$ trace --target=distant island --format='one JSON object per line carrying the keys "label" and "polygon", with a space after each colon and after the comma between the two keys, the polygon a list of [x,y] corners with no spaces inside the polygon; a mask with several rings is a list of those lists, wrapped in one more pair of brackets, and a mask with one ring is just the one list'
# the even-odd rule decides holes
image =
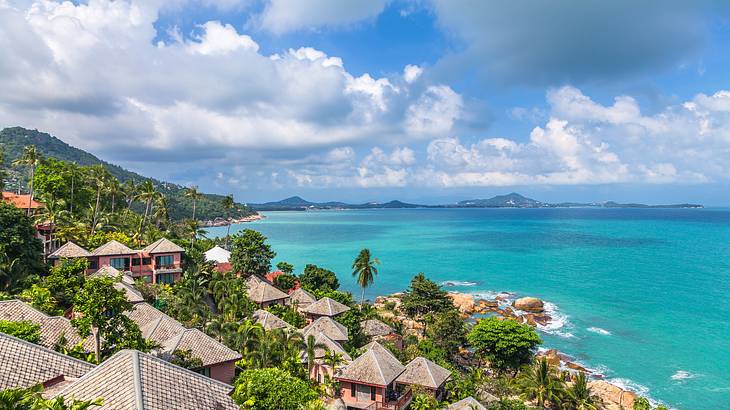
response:
{"label": "distant island", "polygon": [[411,208],[574,208],[581,207],[604,208],[703,208],[703,205],[686,203],[676,204],[651,205],[635,203],[618,203],[613,201],[584,203],[572,202],[551,203],[543,202],[515,193],[505,194],[486,199],[463,200],[453,204],[428,205],[408,203],[397,200],[382,203],[376,202],[370,202],[359,204],[350,204],[338,201],[324,202],[310,202],[298,196],[289,197],[280,201],[261,203],[251,203],[247,205],[252,209],[258,211],[290,211],[352,209],[388,209]]}

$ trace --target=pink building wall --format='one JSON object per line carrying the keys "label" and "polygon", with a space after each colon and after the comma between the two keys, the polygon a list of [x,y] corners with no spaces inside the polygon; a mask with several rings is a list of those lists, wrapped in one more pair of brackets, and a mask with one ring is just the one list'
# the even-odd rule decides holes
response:
{"label": "pink building wall", "polygon": [[213,366],[210,366],[210,376],[214,379],[222,382],[228,384],[232,384],[233,380],[235,376],[235,361],[231,361],[223,363],[217,364]]}
{"label": "pink building wall", "polygon": [[341,381],[341,397],[345,403],[355,403],[366,404],[368,405],[375,402],[385,403],[384,396],[385,392],[385,388],[381,386],[374,386],[376,391],[375,401],[371,400],[370,390],[371,386],[357,383],[355,391],[355,397],[352,397],[351,382],[345,381]]}

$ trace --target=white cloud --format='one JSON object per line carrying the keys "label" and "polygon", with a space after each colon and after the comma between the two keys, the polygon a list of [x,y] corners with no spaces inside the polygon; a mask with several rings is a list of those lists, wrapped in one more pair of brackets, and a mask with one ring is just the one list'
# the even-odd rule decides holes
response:
{"label": "white cloud", "polygon": [[455,92],[450,87],[443,85],[438,86],[429,86],[417,101],[408,107],[406,119],[406,129],[413,134],[442,135],[450,131],[452,128],[456,119],[460,117],[463,106],[463,101],[461,96]]}
{"label": "white cloud", "polygon": [[422,68],[416,65],[409,65],[411,64],[405,66],[403,73],[404,80],[408,83],[412,83],[420,77],[423,72]]}
{"label": "white cloud", "polygon": [[239,35],[233,27],[229,24],[222,25],[219,21],[210,21],[200,26],[204,29],[204,34],[195,41],[190,42],[187,47],[192,52],[206,55],[225,54],[241,49],[250,50],[255,52],[259,50],[258,44],[247,35]]}
{"label": "white cloud", "polygon": [[291,0],[270,0],[261,15],[255,19],[255,24],[261,28],[277,34],[281,34],[302,29],[331,26],[335,27],[348,25],[375,17],[382,12],[386,4],[386,0],[350,0],[346,1],[330,0],[311,0],[307,1]]}

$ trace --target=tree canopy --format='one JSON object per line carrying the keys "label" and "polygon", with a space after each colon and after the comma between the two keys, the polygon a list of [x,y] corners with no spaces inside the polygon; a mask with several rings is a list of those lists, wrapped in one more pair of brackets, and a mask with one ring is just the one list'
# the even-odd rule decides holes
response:
{"label": "tree canopy", "polygon": [[0,333],[4,333],[32,343],[38,343],[40,340],[40,325],[27,321],[14,321],[0,320]]}
{"label": "tree canopy", "polygon": [[271,261],[276,255],[269,244],[266,243],[266,237],[259,232],[249,229],[245,230],[232,236],[230,262],[234,272],[239,272],[244,275],[253,275],[251,274],[264,275],[270,271],[271,265]]}
{"label": "tree canopy", "polygon": [[35,229],[31,220],[23,211],[9,204],[0,201],[0,266],[0,287],[0,291],[6,291],[18,288],[30,274],[43,272],[45,269],[41,257],[43,245],[35,236]]}
{"label": "tree canopy", "polygon": [[319,267],[313,264],[307,264],[304,269],[303,273],[299,277],[300,286],[305,289],[311,291],[321,291],[325,292],[330,291],[335,291],[339,289],[340,284],[336,275],[333,271]]}
{"label": "tree canopy", "polygon": [[491,366],[500,371],[515,370],[526,364],[530,363],[537,347],[542,341],[534,329],[528,325],[521,324],[511,320],[500,320],[494,317],[481,319],[471,330],[467,337],[470,345],[474,348],[477,355],[484,359],[488,360]]}
{"label": "tree canopy", "polygon": [[408,289],[401,298],[401,309],[408,315],[414,318],[424,320],[425,316],[454,309],[453,303],[446,292],[437,284],[431,280],[425,277],[424,273],[418,273],[412,280]]}
{"label": "tree canopy", "polygon": [[236,380],[233,396],[234,401],[240,405],[242,409],[259,410],[268,410],[272,409],[285,410],[300,410],[304,404],[318,399],[319,394],[301,379],[292,376],[286,371],[276,368],[263,368],[243,371]]}

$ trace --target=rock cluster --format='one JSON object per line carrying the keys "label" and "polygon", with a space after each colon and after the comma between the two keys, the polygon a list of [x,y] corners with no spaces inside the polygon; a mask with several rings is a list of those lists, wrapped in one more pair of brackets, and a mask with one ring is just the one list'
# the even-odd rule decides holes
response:
{"label": "rock cluster", "polygon": [[635,393],[621,388],[617,386],[602,380],[594,380],[588,382],[588,386],[593,394],[602,400],[602,408],[606,410],[633,410],[634,402],[637,397]]}
{"label": "rock cluster", "polygon": [[540,313],[544,312],[544,303],[539,299],[532,297],[525,297],[515,300],[512,304],[514,308],[524,311],[534,313]]}

